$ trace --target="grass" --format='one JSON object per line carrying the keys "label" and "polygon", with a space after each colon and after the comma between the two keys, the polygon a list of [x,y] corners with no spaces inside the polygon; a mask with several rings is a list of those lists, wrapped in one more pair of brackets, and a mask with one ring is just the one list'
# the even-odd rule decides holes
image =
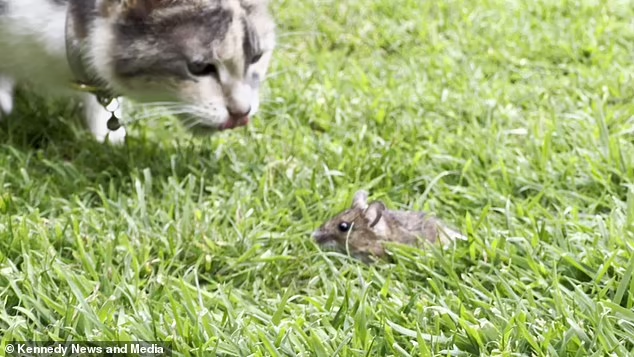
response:
{"label": "grass", "polygon": [[[19,112],[1,128],[0,168],[0,347],[12,340],[169,340],[179,356],[372,356],[485,355],[508,356],[622,356],[634,354],[634,226],[634,45],[633,8],[629,1],[554,1],[278,0],[272,5],[281,33],[262,112],[250,127],[204,139],[191,137],[169,118],[134,125],[126,146],[113,148],[95,143],[75,122],[75,109],[67,103],[45,102],[25,92],[19,97]],[[367,266],[336,253],[322,253],[309,235],[325,219],[347,206],[357,188],[366,188],[390,207],[431,210],[469,235],[469,240],[448,251],[390,246],[393,261]]]}

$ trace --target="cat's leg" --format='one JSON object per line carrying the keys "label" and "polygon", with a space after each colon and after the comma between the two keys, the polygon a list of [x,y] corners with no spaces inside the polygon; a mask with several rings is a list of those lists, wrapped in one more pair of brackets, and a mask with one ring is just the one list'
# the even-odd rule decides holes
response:
{"label": "cat's leg", "polygon": [[[94,95],[90,94],[84,94],[84,99],[85,115],[88,127],[97,140],[103,142],[107,141],[114,144],[121,144],[124,142],[126,134],[124,127],[121,127],[114,131],[110,131],[107,127],[107,123],[111,116],[111,113],[102,106]],[[114,114],[119,118],[122,118],[122,107],[123,103],[122,98],[118,98],[119,105]]]}
{"label": "cat's leg", "polygon": [[4,116],[8,115],[12,112],[14,103],[14,89],[15,81],[11,78],[0,74],[0,120]]}

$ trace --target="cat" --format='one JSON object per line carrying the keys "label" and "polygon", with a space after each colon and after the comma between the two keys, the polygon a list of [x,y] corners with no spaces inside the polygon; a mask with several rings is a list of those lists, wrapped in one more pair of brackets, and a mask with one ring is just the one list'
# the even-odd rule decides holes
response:
{"label": "cat", "polygon": [[21,81],[29,82],[46,95],[81,96],[88,127],[98,140],[120,142],[125,139],[125,128],[108,131],[107,124],[113,112],[121,119],[121,101],[124,97],[140,103],[165,104],[192,132],[207,134],[246,125],[259,108],[259,87],[266,74],[275,44],[275,24],[268,10],[268,0],[0,0],[0,118],[12,113],[14,84]]}

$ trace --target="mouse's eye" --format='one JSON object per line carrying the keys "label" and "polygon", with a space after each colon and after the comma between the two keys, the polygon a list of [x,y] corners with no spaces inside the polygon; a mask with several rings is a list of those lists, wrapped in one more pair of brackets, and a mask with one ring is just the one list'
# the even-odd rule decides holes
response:
{"label": "mouse's eye", "polygon": [[347,232],[350,228],[350,224],[347,222],[342,222],[338,225],[338,229],[342,232]]}

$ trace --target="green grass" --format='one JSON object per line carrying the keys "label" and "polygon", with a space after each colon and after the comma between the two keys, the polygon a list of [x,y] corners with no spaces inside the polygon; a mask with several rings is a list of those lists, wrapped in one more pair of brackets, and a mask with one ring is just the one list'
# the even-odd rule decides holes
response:
{"label": "green grass", "polygon": [[[623,356],[634,353],[634,65],[634,9],[630,1],[566,1],[277,0],[273,6],[281,34],[261,113],[250,127],[204,139],[191,137],[168,118],[133,125],[127,146],[114,148],[95,143],[74,123],[75,109],[66,103],[50,103],[23,93],[18,104],[20,112],[2,125],[0,155],[0,348],[11,340],[171,340],[179,356],[335,356],[520,355]],[[357,188],[368,189],[390,207],[431,210],[469,235],[469,240],[448,251],[391,246],[393,261],[368,266],[335,253],[321,253],[309,235],[327,217],[346,207]]]}

